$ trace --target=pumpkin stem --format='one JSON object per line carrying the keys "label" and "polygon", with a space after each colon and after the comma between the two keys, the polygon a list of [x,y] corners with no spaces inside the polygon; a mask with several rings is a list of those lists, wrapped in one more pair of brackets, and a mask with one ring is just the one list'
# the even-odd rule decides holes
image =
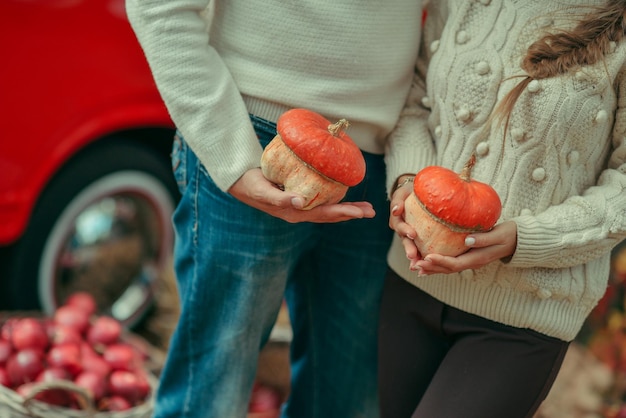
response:
{"label": "pumpkin stem", "polygon": [[460,174],[460,178],[465,181],[470,181],[471,177],[471,171],[476,162],[476,158],[474,153],[473,152],[468,161],[467,161]]}
{"label": "pumpkin stem", "polygon": [[345,119],[341,119],[335,123],[328,126],[328,131],[335,137],[339,137],[340,133],[345,130],[350,126],[350,123]]}

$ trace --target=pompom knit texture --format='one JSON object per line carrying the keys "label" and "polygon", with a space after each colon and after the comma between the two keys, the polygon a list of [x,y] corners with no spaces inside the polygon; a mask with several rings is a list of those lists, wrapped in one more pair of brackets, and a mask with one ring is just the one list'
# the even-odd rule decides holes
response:
{"label": "pompom knit texture", "polygon": [[423,77],[414,82],[405,113],[414,115],[397,130],[410,129],[415,135],[390,136],[387,161],[390,178],[406,172],[415,172],[427,165],[441,165],[459,172],[472,153],[478,157],[471,176],[494,187],[504,204],[500,221],[515,220],[518,230],[516,251],[510,260],[494,262],[482,268],[449,275],[420,276],[410,270],[400,240],[396,237],[389,254],[389,265],[406,280],[449,305],[512,326],[531,329],[567,341],[574,339],[588,315],[605,292],[609,274],[611,249],[626,236],[626,42],[615,43],[603,61],[557,77],[531,81],[514,106],[506,134],[503,124],[494,124],[488,133],[480,132],[496,103],[525,75],[519,65],[529,45],[547,31],[572,28],[580,17],[589,11],[588,6],[602,6],[602,1],[483,0],[477,1],[430,1],[418,68]]}
{"label": "pompom knit texture", "polygon": [[318,112],[333,122],[345,117],[350,123],[348,133],[361,149],[370,153],[383,154],[385,139],[397,122],[411,83],[420,34],[421,2],[413,0],[386,2],[370,0],[347,0],[325,1],[323,7],[319,7],[319,0],[250,0],[246,1],[194,0],[127,0],[127,14],[152,69],[157,86],[174,122],[217,185],[225,191],[247,170],[260,166],[262,150],[248,117],[249,113],[274,122],[288,109],[300,107]]}

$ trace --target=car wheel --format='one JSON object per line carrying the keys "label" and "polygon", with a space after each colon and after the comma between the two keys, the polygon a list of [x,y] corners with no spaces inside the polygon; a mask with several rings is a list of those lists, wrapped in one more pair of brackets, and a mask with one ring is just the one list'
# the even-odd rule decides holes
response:
{"label": "car wheel", "polygon": [[153,303],[153,284],[171,256],[172,242],[171,217],[178,193],[169,160],[148,147],[129,141],[115,139],[91,146],[71,160],[51,181],[40,197],[24,234],[12,251],[8,297],[12,309],[40,309],[50,315],[72,292],[87,291],[94,296],[101,314],[111,315],[129,327],[134,327],[145,315]]}

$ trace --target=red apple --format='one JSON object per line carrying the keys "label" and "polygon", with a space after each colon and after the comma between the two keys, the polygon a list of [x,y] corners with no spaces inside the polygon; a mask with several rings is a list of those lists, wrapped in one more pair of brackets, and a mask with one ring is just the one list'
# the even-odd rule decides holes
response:
{"label": "red apple", "polygon": [[145,399],[149,392],[149,384],[145,377],[141,374],[131,372],[122,370],[115,370],[109,377],[109,382],[108,387],[111,394],[122,396],[133,404],[137,402]]}
{"label": "red apple", "polygon": [[71,380],[71,375],[65,369],[58,367],[49,367],[40,372],[35,381],[40,382],[50,382],[56,380]]}
{"label": "red apple", "polygon": [[58,324],[51,327],[51,341],[52,345],[60,345],[68,343],[79,344],[83,339],[81,335],[78,330],[74,327],[66,325]]}
{"label": "red apple", "polygon": [[6,364],[6,362],[10,356],[13,350],[10,342],[2,339],[0,339],[0,366]]}
{"label": "red apple", "polygon": [[91,395],[95,402],[99,400],[105,395],[107,382],[106,378],[102,376],[97,373],[88,371],[83,371],[74,379],[74,383],[78,386],[83,388],[87,390]]}
{"label": "red apple", "polygon": [[2,324],[2,328],[0,330],[0,338],[7,341],[11,341],[12,327],[13,329],[14,324],[18,322],[19,318],[9,318],[5,320],[6,321]]}
{"label": "red apple", "polygon": [[279,410],[281,403],[281,399],[277,390],[263,385],[256,384],[253,389],[248,409],[248,412],[258,413]]}
{"label": "red apple", "polygon": [[97,374],[103,377],[103,378],[108,376],[112,370],[112,367],[97,353],[94,350],[82,349],[82,360],[83,370],[92,372]]}
{"label": "red apple", "polygon": [[122,343],[108,345],[102,355],[102,358],[115,370],[135,370],[139,365],[139,360],[132,346]]}
{"label": "red apple", "polygon": [[48,351],[46,360],[50,367],[58,367],[64,369],[73,376],[75,376],[83,370],[82,363],[80,345],[68,343],[65,344],[54,346]]}
{"label": "red apple", "polygon": [[80,292],[80,291],[71,294],[65,302],[64,305],[76,307],[81,309],[87,313],[90,316],[96,313],[97,309],[97,305],[94,297],[90,293],[86,292]]}
{"label": "red apple", "polygon": [[56,325],[61,325],[71,327],[81,334],[85,332],[89,325],[90,315],[86,311],[81,308],[73,306],[60,306],[54,313],[53,320]]}
{"label": "red apple", "polygon": [[33,318],[22,318],[15,322],[12,327],[10,334],[11,338],[11,342],[16,350],[21,350],[27,348],[31,348],[43,350],[49,345],[49,339],[45,327],[41,322]]}
{"label": "red apple", "polygon": [[26,348],[15,353],[9,358],[6,365],[6,369],[12,386],[17,386],[29,382],[34,381],[38,375],[44,368],[44,364],[41,351],[31,348]]}
{"label": "red apple", "polygon": [[87,335],[87,341],[93,345],[101,344],[108,345],[118,342],[122,332],[122,327],[119,321],[118,321],[113,318],[105,316],[101,316],[95,320],[88,330]]}

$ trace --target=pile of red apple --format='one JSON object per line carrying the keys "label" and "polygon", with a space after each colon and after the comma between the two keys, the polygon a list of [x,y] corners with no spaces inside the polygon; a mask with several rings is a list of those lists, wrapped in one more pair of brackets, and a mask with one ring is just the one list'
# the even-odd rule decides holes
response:
{"label": "pile of red apple", "polygon": [[[148,355],[140,348],[126,341],[122,335],[123,327],[118,321],[110,317],[97,315],[95,301],[89,294],[80,292],[71,295],[63,305],[58,308],[51,318],[25,317],[11,317],[0,324],[0,384],[15,391],[24,397],[31,396],[40,401],[59,406],[76,409],[80,407],[80,402],[72,391],[54,388],[54,380],[69,381],[88,392],[94,405],[99,411],[123,411],[143,403],[152,389],[145,363]],[[37,391],[45,381],[52,390]]]}

